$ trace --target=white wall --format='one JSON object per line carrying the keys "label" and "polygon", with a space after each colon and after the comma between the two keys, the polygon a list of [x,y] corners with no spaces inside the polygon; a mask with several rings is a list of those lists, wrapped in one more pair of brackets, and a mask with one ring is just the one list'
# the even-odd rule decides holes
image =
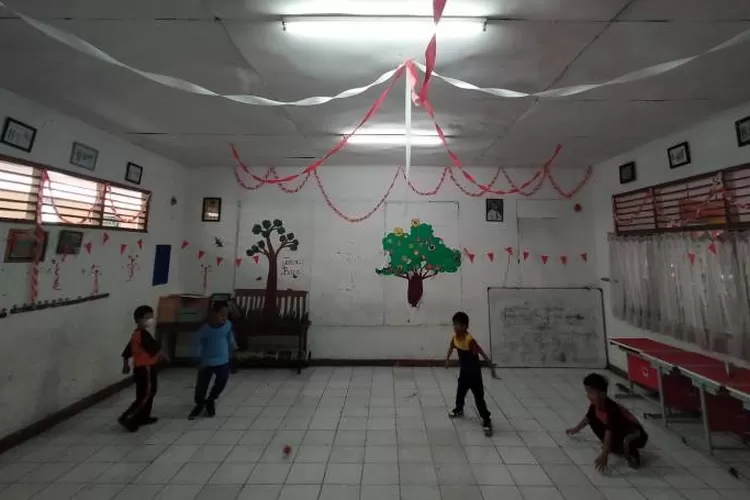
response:
{"label": "white wall", "polygon": [[[149,234],[108,231],[112,239],[102,246],[102,230],[86,230],[84,241],[93,241],[93,254],[67,258],[60,268],[60,291],[54,291],[52,265],[58,229],[51,225],[46,259],[41,265],[39,301],[90,295],[94,284],[89,270],[93,264],[101,266],[100,292],[112,294],[107,299],[70,306],[12,315],[0,320],[2,343],[0,353],[0,437],[11,433],[91,394],[121,379],[120,353],[133,327],[132,310],[141,303],[156,306],[158,296],[180,290],[178,276],[183,208],[185,204],[184,187],[185,170],[178,165],[73,119],[54,112],[0,89],[0,121],[9,116],[39,129],[31,154],[0,144],[0,153],[112,181],[123,182],[127,162],[132,161],[144,167],[141,188],[152,191]],[[29,264],[0,264],[0,309],[29,302]],[[155,244],[173,244],[169,285],[156,287],[151,285]],[[95,172],[84,171],[68,164],[72,141],[79,141],[100,150]],[[139,268],[133,280],[128,282],[126,264],[129,255],[138,256]],[[9,228],[30,226],[0,222],[0,242],[4,250]],[[173,194],[180,202],[175,208],[169,205]],[[128,244],[128,251],[120,257],[120,244]],[[138,251],[135,242],[143,238],[143,249]]]}
{"label": "white wall", "polygon": [[[596,166],[591,190],[595,215],[594,220],[598,272],[600,277],[609,276],[609,249],[606,235],[614,230],[611,201],[614,194],[726,168],[750,162],[750,147],[738,148],[734,125],[735,121],[750,115],[750,103],[721,114],[687,129],[655,141],[627,153],[611,159]],[[635,327],[614,318],[611,313],[607,284],[603,282],[605,294],[605,316],[609,337],[650,337],[665,341],[673,340]],[[667,155],[668,148],[684,141],[689,141],[692,160],[692,164],[670,170]],[[630,161],[635,161],[637,166],[637,181],[624,185],[619,184],[619,166]],[[618,349],[610,349],[610,362],[620,369],[626,369],[626,358]],[[682,347],[695,349],[695,346],[686,345]]]}
{"label": "white wall", "polygon": [[[421,197],[408,190],[403,179],[398,179],[386,205],[365,221],[354,225],[341,220],[325,203],[313,179],[297,194],[285,194],[272,185],[250,192],[238,186],[230,169],[208,168],[191,171],[189,185],[190,201],[186,237],[190,244],[183,259],[183,276],[187,292],[202,292],[200,263],[214,265],[209,275],[208,292],[230,292],[236,283],[239,288],[265,288],[266,271],[264,256],[258,265],[246,256],[238,271],[233,265],[234,249],[238,239],[241,256],[256,240],[249,232],[253,224],[264,219],[280,218],[301,242],[295,258],[301,260],[298,278],[281,278],[278,288],[309,289],[312,326],[308,343],[315,359],[438,359],[444,356],[451,330],[449,323],[453,312],[464,309],[471,317],[471,329],[477,339],[489,349],[487,288],[493,286],[574,286],[595,284],[594,250],[591,230],[592,218],[585,189],[573,200],[562,200],[547,184],[531,200],[513,195],[505,197],[505,223],[485,223],[485,199],[463,195],[448,180],[436,197]],[[377,276],[374,269],[385,264],[381,240],[397,224],[407,229],[413,216],[432,224],[449,246],[477,253],[473,264],[464,256],[461,271],[455,275],[444,275],[425,281],[423,301],[418,311],[408,308],[405,279]],[[366,214],[387,190],[395,171],[395,166],[376,167],[320,167],[320,176],[332,200],[348,215]],[[514,260],[509,266],[505,248],[511,246],[516,254],[527,244],[519,239],[519,213],[526,216],[520,224],[539,229],[531,250],[535,254],[521,266]],[[202,197],[223,197],[223,213],[221,223],[199,223]],[[411,181],[421,190],[433,189],[440,176],[441,168],[412,168]],[[583,170],[555,172],[558,180],[566,188],[576,185],[583,176]],[[518,184],[533,175],[533,170],[509,171]],[[495,170],[473,169],[480,183],[488,181]],[[570,256],[570,263],[563,268],[558,259],[563,252]],[[585,264],[576,256],[585,251],[593,257]],[[550,262],[542,267],[539,254],[550,254]],[[213,247],[214,236],[223,239],[224,248]],[[279,175],[288,175],[301,169],[279,169]],[[208,253],[199,263],[196,252],[201,248]],[[226,262],[216,268],[214,259],[220,254]],[[585,208],[578,214],[573,209],[577,201]],[[495,261],[490,263],[486,252],[495,252]],[[507,188],[502,176],[496,187]],[[241,212],[239,239],[235,234]]]}

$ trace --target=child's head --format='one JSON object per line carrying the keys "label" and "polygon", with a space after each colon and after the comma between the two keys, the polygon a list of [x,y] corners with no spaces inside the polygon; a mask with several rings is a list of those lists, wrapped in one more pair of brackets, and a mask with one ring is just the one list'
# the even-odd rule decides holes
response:
{"label": "child's head", "polygon": [[591,373],[584,378],[583,383],[588,398],[591,403],[596,405],[601,403],[606,400],[608,389],[608,380],[603,376],[596,373]]}
{"label": "child's head", "polygon": [[153,309],[149,306],[145,305],[141,305],[134,310],[133,317],[136,323],[140,327],[148,327],[153,321],[154,314],[153,313]]}
{"label": "child's head", "polygon": [[228,320],[229,310],[227,302],[221,301],[216,301],[212,307],[212,321],[216,324],[221,325]]}
{"label": "child's head", "polygon": [[454,331],[456,335],[464,335],[467,331],[469,324],[469,318],[467,314],[463,312],[458,312],[453,315],[452,322]]}

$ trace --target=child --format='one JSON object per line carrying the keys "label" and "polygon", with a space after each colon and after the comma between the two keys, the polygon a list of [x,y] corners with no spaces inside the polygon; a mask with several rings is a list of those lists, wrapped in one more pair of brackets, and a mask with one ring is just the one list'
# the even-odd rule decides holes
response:
{"label": "child", "polygon": [[158,419],[151,416],[153,401],[157,388],[157,366],[160,361],[168,359],[161,349],[159,342],[155,340],[151,333],[154,329],[153,309],[145,304],[135,309],[133,316],[136,323],[136,327],[122,353],[123,363],[122,372],[127,375],[130,371],[129,359],[133,358],[133,377],[136,388],[136,399],[117,421],[130,432],[136,432],[140,426],[155,423]]}
{"label": "child", "polygon": [[[226,302],[216,302],[213,307],[211,316],[208,321],[197,333],[194,347],[196,356],[200,361],[195,390],[195,406],[188,418],[193,421],[205,410],[209,417],[215,416],[215,402],[227,384],[230,372],[230,360],[231,352],[237,348],[232,328],[232,324],[228,319],[228,306]],[[206,394],[212,377],[215,377],[210,393],[206,400]]]}
{"label": "child", "polygon": [[[452,418],[458,418],[463,416],[464,400],[469,389],[473,393],[477,409],[482,420],[482,425],[487,435],[492,432],[491,416],[484,399],[484,389],[479,356],[489,363],[489,358],[483,350],[468,332],[469,318],[465,312],[458,312],[452,317],[454,334],[449,347],[445,365],[448,369],[450,358],[454,349],[458,352],[460,371],[456,395],[455,408],[448,414]],[[493,378],[497,378],[494,367],[490,366]]]}
{"label": "child", "polygon": [[591,404],[585,416],[577,426],[567,430],[567,435],[574,435],[589,425],[596,436],[602,441],[602,450],[595,462],[596,469],[603,472],[607,468],[609,454],[613,453],[625,456],[631,467],[638,468],[641,464],[639,449],[644,447],[648,439],[648,435],[634,416],[627,410],[607,396],[608,386],[608,380],[595,372],[586,376],[583,381],[584,387],[588,398]]}

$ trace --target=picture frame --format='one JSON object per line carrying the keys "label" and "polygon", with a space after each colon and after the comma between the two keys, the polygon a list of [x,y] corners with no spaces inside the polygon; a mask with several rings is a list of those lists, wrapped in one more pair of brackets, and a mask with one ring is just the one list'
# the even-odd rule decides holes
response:
{"label": "picture frame", "polygon": [[[5,263],[33,263],[37,246],[34,229],[17,229],[11,228],[8,231],[4,260]],[[44,261],[46,252],[49,232],[45,231],[43,234],[43,238],[39,261]]]}
{"label": "picture frame", "polygon": [[207,197],[203,198],[202,209],[202,222],[220,222],[221,218],[222,200],[221,198],[213,197]]}
{"label": "picture frame", "polygon": [[10,117],[7,117],[4,123],[0,140],[1,143],[28,153],[32,151],[35,140],[37,129]]}
{"label": "picture frame", "polygon": [[737,139],[738,147],[744,147],[750,145],[750,116],[748,116],[735,122],[735,128]]}
{"label": "picture frame", "polygon": [[682,142],[668,149],[668,154],[669,164],[671,169],[677,168],[691,163],[691,157],[689,143],[687,142]]}
{"label": "picture frame", "polygon": [[143,171],[143,167],[140,166],[132,162],[128,162],[126,166],[125,181],[138,185],[142,184],[141,183]]}
{"label": "picture frame", "polygon": [[59,232],[56,250],[56,255],[79,255],[83,240],[84,235],[83,231],[66,230],[62,230]]}
{"label": "picture frame", "polygon": [[98,150],[78,142],[73,142],[69,163],[73,165],[87,170],[94,171],[95,169],[98,157]]}
{"label": "picture frame", "polygon": [[629,162],[624,164],[619,167],[619,178],[620,184],[625,184],[630,183],[635,181],[637,176],[636,173],[636,162]]}
{"label": "picture frame", "polygon": [[486,222],[504,222],[504,199],[492,199],[488,198],[486,201],[486,205],[485,209],[486,213]]}

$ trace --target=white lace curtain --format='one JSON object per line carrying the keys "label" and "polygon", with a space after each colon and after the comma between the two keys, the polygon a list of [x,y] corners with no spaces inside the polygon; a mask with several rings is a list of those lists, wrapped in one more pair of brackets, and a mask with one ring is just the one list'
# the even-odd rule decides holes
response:
{"label": "white lace curtain", "polygon": [[612,282],[611,304],[614,316],[636,326],[696,344],[705,349],[743,359],[750,360],[750,255],[750,232],[725,233],[720,241],[711,241],[709,237],[695,239],[690,233],[659,234],[646,236],[610,236],[610,275]]}

